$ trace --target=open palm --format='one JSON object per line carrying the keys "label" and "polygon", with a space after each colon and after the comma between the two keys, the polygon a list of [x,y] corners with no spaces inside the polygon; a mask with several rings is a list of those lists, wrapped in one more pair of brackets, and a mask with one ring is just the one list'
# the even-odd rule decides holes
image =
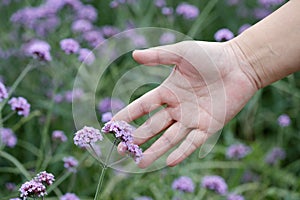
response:
{"label": "open palm", "polygon": [[242,58],[229,42],[223,43],[197,42],[193,41],[186,41],[180,43],[137,51],[133,53],[134,59],[138,62],[147,65],[175,65],[168,78],[159,86],[133,102],[114,116],[113,120],[123,120],[129,122],[138,118],[164,105],[165,107],[159,110],[134,132],[134,143],[140,145],[164,130],[166,131],[144,152],[144,156],[139,166],[143,168],[148,166],[176,145],[181,144],[167,157],[167,165],[173,166],[181,162],[206,141],[208,137],[219,130],[240,111],[257,90],[251,78],[247,72],[247,64],[242,62]]}

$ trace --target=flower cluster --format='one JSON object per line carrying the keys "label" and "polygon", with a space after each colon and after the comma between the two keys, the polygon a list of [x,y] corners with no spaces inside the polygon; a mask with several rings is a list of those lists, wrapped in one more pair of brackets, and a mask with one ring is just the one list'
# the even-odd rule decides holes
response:
{"label": "flower cluster", "polygon": [[23,184],[22,185],[19,190],[21,194],[20,195],[21,198],[25,199],[28,197],[34,197],[32,198],[40,197],[44,197],[46,194],[47,196],[46,187],[43,183],[47,184],[45,185],[49,185],[53,184],[54,180],[55,180],[53,174],[42,171],[44,172],[41,172],[35,177],[31,180],[26,182]]}
{"label": "flower cluster", "polygon": [[219,30],[215,33],[214,37],[217,42],[218,40],[218,42],[231,40],[234,36],[234,35],[230,30],[226,28],[223,28]]}
{"label": "flower cluster", "polygon": [[10,128],[0,128],[0,145],[2,145],[2,144],[6,146],[11,148],[15,146],[17,142],[17,138],[14,133]]}
{"label": "flower cluster", "polygon": [[232,159],[240,159],[244,157],[250,153],[251,152],[251,148],[243,144],[233,144],[235,145],[231,145],[227,150],[226,154],[227,158]]}
{"label": "flower cluster", "polygon": [[15,98],[17,97],[14,97],[10,99],[8,103],[9,104],[11,105],[11,109],[15,111],[17,111],[18,115],[22,115],[26,117],[29,115],[30,109],[30,105],[25,98],[21,97]]}
{"label": "flower cluster", "polygon": [[80,147],[87,147],[92,143],[94,143],[98,141],[102,141],[103,139],[103,137],[99,130],[92,127],[89,127],[85,126],[84,128],[76,132],[74,138],[74,144]]}
{"label": "flower cluster", "polygon": [[125,105],[123,101],[119,99],[115,98],[111,98],[107,97],[100,101],[98,105],[98,110],[102,113],[101,120],[103,123],[110,121],[112,119],[113,113],[118,111],[122,109]]}
{"label": "flower cluster", "polygon": [[172,185],[172,189],[175,190],[181,191],[184,192],[190,192],[190,193],[194,192],[195,187],[193,182],[191,178],[186,176],[182,176],[178,178],[173,181]]}
{"label": "flower cluster", "polygon": [[286,127],[290,125],[291,121],[290,117],[286,114],[283,114],[279,116],[277,120],[279,125],[279,126],[284,127]]}
{"label": "flower cluster", "polygon": [[141,160],[143,155],[142,150],[138,145],[134,144],[133,143],[133,138],[132,133],[135,129],[135,128],[124,121],[109,121],[111,122],[107,122],[102,129],[102,132],[107,133],[114,133],[116,138],[120,139],[121,142],[124,147],[124,151],[127,152],[129,156],[133,157],[134,161],[138,164]]}
{"label": "flower cluster", "polygon": [[274,147],[266,156],[265,161],[267,163],[270,165],[272,165],[276,164],[279,160],[283,160],[286,156],[286,154],[284,150],[282,148],[278,147]]}
{"label": "flower cluster", "polygon": [[176,9],[176,12],[178,15],[182,15],[185,19],[189,19],[191,20],[197,18],[199,14],[199,10],[196,6],[189,4],[185,2],[184,2],[180,4],[179,4]]}
{"label": "flower cluster", "polygon": [[51,48],[51,47],[47,42],[40,40],[34,40],[24,45],[24,50],[26,55],[34,58],[37,59],[44,61],[51,61],[52,59],[50,52]]}
{"label": "flower cluster", "polygon": [[227,185],[223,178],[219,176],[215,175],[211,175],[213,176],[207,176],[203,177],[201,185],[202,187],[207,189],[212,190],[221,195],[225,195],[227,192]]}
{"label": "flower cluster", "polygon": [[4,84],[0,81],[0,102],[4,99],[8,98],[8,95],[7,90]]}
{"label": "flower cluster", "polygon": [[66,38],[68,39],[64,39],[60,41],[60,46],[63,51],[67,54],[73,54],[78,52],[80,47],[79,43],[75,40],[71,38]]}
{"label": "flower cluster", "polygon": [[66,142],[67,140],[67,138],[63,131],[60,130],[56,130],[52,132],[52,139],[53,141]]}
{"label": "flower cluster", "polygon": [[77,169],[76,171],[76,167],[78,166],[78,160],[71,156],[67,157],[65,157],[63,158],[64,166],[67,170],[71,172],[76,173]]}
{"label": "flower cluster", "polygon": [[60,197],[59,200],[80,200],[79,197],[78,197],[73,193],[66,193],[66,194]]}

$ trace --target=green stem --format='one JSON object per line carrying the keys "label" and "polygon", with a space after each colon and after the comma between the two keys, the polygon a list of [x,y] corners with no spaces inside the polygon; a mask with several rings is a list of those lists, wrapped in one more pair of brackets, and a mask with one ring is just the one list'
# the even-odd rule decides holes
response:
{"label": "green stem", "polygon": [[8,160],[14,164],[18,169],[26,178],[28,180],[32,179],[31,178],[30,174],[28,172],[25,168],[16,158],[9,154],[5,152],[0,150],[0,156]]}
{"label": "green stem", "polygon": [[100,195],[102,184],[103,184],[103,180],[105,175],[105,173],[108,167],[108,163],[110,159],[114,146],[116,145],[117,139],[115,139],[112,145],[109,153],[107,157],[106,158],[105,162],[102,167],[101,173],[99,179],[96,192],[94,199],[95,200],[100,200],[101,194]]}
{"label": "green stem", "polygon": [[15,111],[12,112],[7,115],[7,116],[2,119],[0,117],[0,124],[2,124],[11,117],[15,114]]}

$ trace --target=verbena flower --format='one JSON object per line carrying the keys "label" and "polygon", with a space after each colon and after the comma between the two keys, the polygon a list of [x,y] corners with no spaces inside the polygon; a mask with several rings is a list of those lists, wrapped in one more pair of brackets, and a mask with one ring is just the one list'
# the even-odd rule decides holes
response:
{"label": "verbena flower", "polygon": [[94,143],[98,141],[102,141],[103,139],[103,137],[99,130],[92,127],[89,127],[85,126],[84,128],[76,132],[74,137],[74,141],[75,145],[79,146],[80,147],[87,147],[92,143]]}
{"label": "verbena flower", "polygon": [[251,152],[251,148],[250,147],[243,144],[234,144],[227,148],[226,155],[226,157],[230,159],[240,159],[244,157],[250,153]]}
{"label": "verbena flower", "polygon": [[107,113],[103,113],[101,117],[101,121],[104,123],[105,123],[111,120],[113,116],[111,112],[105,112]]}
{"label": "verbena flower", "polygon": [[40,40],[34,40],[25,45],[25,54],[34,58],[36,58],[40,60],[47,61],[51,61],[52,59],[51,55],[50,54],[51,47],[50,46],[47,42]]}
{"label": "verbena flower", "polygon": [[72,24],[71,28],[74,33],[83,33],[89,31],[93,29],[93,27],[92,23],[88,20],[83,19],[79,19],[75,21]]}
{"label": "verbena flower", "polygon": [[281,148],[279,147],[275,147],[270,151],[269,151],[265,158],[265,162],[268,164],[272,165],[276,164],[279,160],[281,160],[285,159],[286,155],[285,151]]}
{"label": "verbena flower", "polygon": [[9,182],[5,183],[5,186],[8,191],[14,191],[16,188],[16,184],[12,182]]}
{"label": "verbena flower", "polygon": [[80,88],[74,88],[73,90],[67,91],[65,93],[64,97],[65,101],[70,103],[77,100],[81,99],[84,95],[84,91]]}
{"label": "verbena flower", "polygon": [[1,138],[0,142],[6,146],[11,148],[15,146],[17,143],[17,138],[14,133],[10,128],[0,128],[0,138]]}
{"label": "verbena flower", "polygon": [[260,2],[258,3],[265,7],[277,6],[280,5],[284,3],[284,0],[261,0],[257,1]]}
{"label": "verbena flower", "polygon": [[196,6],[189,4],[185,2],[184,2],[180,4],[176,7],[176,12],[177,14],[182,16],[186,19],[192,20],[193,19],[197,18],[199,14],[199,10]]}
{"label": "verbena flower", "polygon": [[68,171],[76,173],[74,172],[78,171],[76,169],[78,165],[78,160],[71,156],[67,157],[65,157],[63,158],[64,166]]}
{"label": "verbena flower", "polygon": [[94,62],[95,58],[95,57],[94,53],[90,50],[85,48],[83,48],[79,50],[79,54],[78,59],[79,61],[84,63],[85,64],[90,65]]}
{"label": "verbena flower", "polygon": [[282,127],[286,127],[290,125],[291,121],[290,117],[286,114],[283,114],[279,116],[277,120],[278,124]]}
{"label": "verbena flower", "polygon": [[234,194],[230,194],[227,196],[227,200],[244,200],[244,197],[241,195]]}
{"label": "verbena flower", "polygon": [[215,40],[219,42],[222,41],[226,41],[231,40],[234,36],[234,35],[230,30],[226,28],[221,28],[223,29],[218,30],[214,35]]}
{"label": "verbena flower", "polygon": [[133,157],[134,161],[138,164],[141,160],[143,155],[142,150],[138,145],[133,144],[133,139],[132,132],[136,129],[125,121],[109,121],[111,122],[107,122],[102,129],[102,132],[107,133],[114,133],[115,137],[119,139],[121,142],[125,152],[130,156]]}
{"label": "verbena flower", "polygon": [[106,38],[112,37],[114,35],[119,33],[120,31],[117,27],[113,26],[106,25],[106,26],[101,27],[101,31],[103,36]]}
{"label": "verbena flower", "polygon": [[78,198],[74,193],[66,193],[66,194],[60,197],[59,199],[62,200],[80,200],[79,196]]}
{"label": "verbena flower", "polygon": [[38,182],[34,180],[31,180],[24,183],[19,190],[21,194],[19,195],[24,199],[26,199],[28,197],[42,197],[48,194],[46,192],[46,187],[40,182]]}
{"label": "verbena flower", "polygon": [[159,41],[160,44],[163,45],[170,44],[175,42],[176,38],[175,34],[170,32],[165,32],[167,33],[163,33],[160,38]]}
{"label": "verbena flower", "polygon": [[161,8],[165,6],[166,6],[166,1],[164,0],[155,0],[154,3],[155,6]]}
{"label": "verbena flower", "polygon": [[211,175],[213,176],[204,176],[202,180],[201,185],[202,187],[207,189],[212,190],[221,195],[225,195],[227,192],[227,185],[225,181],[222,177],[215,175]]}
{"label": "verbena flower", "polygon": [[176,190],[184,192],[188,192],[190,193],[194,192],[195,186],[191,178],[186,176],[182,176],[178,178],[173,181],[172,185],[172,189],[175,190]]}
{"label": "verbena flower", "polygon": [[104,39],[101,31],[97,30],[90,30],[92,31],[88,31],[83,34],[83,39],[92,47],[97,47],[100,43],[104,41]]}
{"label": "verbena flower", "polygon": [[0,81],[0,102],[4,99],[8,98],[8,93],[6,88],[4,84]]}
{"label": "verbena flower", "polygon": [[85,19],[91,21],[95,21],[97,18],[98,14],[96,8],[91,5],[84,5],[80,6],[77,10],[76,8],[76,18],[81,19]]}
{"label": "verbena flower", "polygon": [[73,54],[78,52],[80,47],[79,43],[75,40],[71,38],[67,38],[60,41],[60,46],[63,51],[67,54]]}
{"label": "verbena flower", "polygon": [[120,110],[125,107],[125,105],[123,101],[119,99],[115,98],[111,98],[107,97],[103,99],[99,102],[98,107],[98,108],[101,113],[110,112],[116,112]]}
{"label": "verbena flower", "polygon": [[37,183],[38,182],[48,185],[52,185],[55,180],[54,175],[52,173],[48,173],[45,171],[41,171],[43,172],[38,173],[34,179]]}
{"label": "verbena flower", "polygon": [[240,34],[246,30],[247,29],[251,27],[251,25],[249,24],[244,24],[239,28],[238,33],[239,34]]}
{"label": "verbena flower", "polygon": [[150,197],[146,196],[142,196],[138,197],[135,197],[134,200],[154,200]]}
{"label": "verbena flower", "polygon": [[52,139],[53,141],[66,142],[67,140],[67,138],[63,131],[59,130],[54,130],[52,133]]}
{"label": "verbena flower", "polygon": [[258,174],[255,173],[251,171],[247,170],[248,171],[245,171],[241,179],[242,184],[243,183],[254,182],[259,180],[259,178]]}
{"label": "verbena flower", "polygon": [[26,117],[29,115],[30,109],[30,105],[25,98],[21,97],[15,98],[17,97],[14,97],[9,100],[8,104],[10,104],[12,110],[17,111],[18,115],[22,115]]}
{"label": "verbena flower", "polygon": [[170,7],[164,7],[161,9],[161,13],[166,16],[169,16],[173,14],[174,13],[174,9]]}
{"label": "verbena flower", "polygon": [[271,14],[272,11],[268,9],[264,8],[255,8],[253,12],[254,19],[255,18],[259,20],[260,20],[266,17],[270,14]]}

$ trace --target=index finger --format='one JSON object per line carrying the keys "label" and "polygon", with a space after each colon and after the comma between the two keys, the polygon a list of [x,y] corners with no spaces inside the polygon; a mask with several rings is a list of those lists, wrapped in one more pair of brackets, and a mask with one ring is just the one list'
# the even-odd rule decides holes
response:
{"label": "index finger", "polygon": [[163,104],[162,98],[160,94],[161,92],[161,87],[158,87],[148,92],[128,105],[128,106],[124,108],[115,115],[112,119],[117,121],[122,120],[128,122],[130,122],[154,110]]}

